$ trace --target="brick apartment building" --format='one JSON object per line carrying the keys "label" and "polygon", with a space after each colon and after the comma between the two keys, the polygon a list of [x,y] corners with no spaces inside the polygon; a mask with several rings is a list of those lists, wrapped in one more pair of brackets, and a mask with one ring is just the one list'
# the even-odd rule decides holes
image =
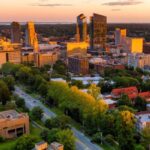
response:
{"label": "brick apartment building", "polygon": [[76,74],[80,74],[85,75],[89,73],[89,62],[87,57],[81,57],[75,56],[73,57],[68,57],[68,64],[69,72]]}
{"label": "brick apartment building", "polygon": [[15,138],[20,136],[24,134],[28,134],[29,132],[29,116],[27,114],[23,113],[19,113],[14,110],[10,110],[6,111],[0,112],[0,136],[1,136],[7,139]]}

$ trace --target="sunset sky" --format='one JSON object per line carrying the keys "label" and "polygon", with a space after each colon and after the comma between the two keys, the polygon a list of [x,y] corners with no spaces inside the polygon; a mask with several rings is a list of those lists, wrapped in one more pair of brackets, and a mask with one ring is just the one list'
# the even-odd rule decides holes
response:
{"label": "sunset sky", "polygon": [[146,22],[150,23],[150,0],[0,0],[0,22],[18,21],[22,22],[27,21],[48,22],[76,22],[75,18],[78,14],[83,13],[89,18],[94,12],[97,13],[108,16],[108,22],[133,22],[142,23]]}

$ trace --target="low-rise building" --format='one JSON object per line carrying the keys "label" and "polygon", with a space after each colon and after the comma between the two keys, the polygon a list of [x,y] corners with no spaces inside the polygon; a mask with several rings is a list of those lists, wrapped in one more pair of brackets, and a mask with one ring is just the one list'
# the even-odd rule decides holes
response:
{"label": "low-rise building", "polygon": [[135,38],[127,37],[126,40],[125,44],[123,49],[127,51],[127,52],[134,53],[143,53],[143,42],[144,42],[143,38]]}
{"label": "low-rise building", "polygon": [[137,87],[129,87],[127,88],[121,88],[113,89],[111,93],[112,97],[112,98],[116,99],[121,97],[121,95],[125,94],[129,96],[130,99],[133,99],[137,97],[138,95],[138,91]]}
{"label": "low-rise building", "polygon": [[0,67],[7,62],[8,62],[12,63],[17,64],[21,63],[21,44],[16,43],[12,43],[4,41],[5,40],[0,40]]}
{"label": "low-rise building", "polygon": [[146,127],[150,127],[150,112],[148,111],[146,112],[142,112],[136,113],[136,116],[135,116],[137,120],[137,129],[140,131]]}
{"label": "low-rise building", "polygon": [[103,98],[107,105],[108,105],[109,109],[114,109],[116,107],[117,103],[118,102],[111,99],[107,99]]}
{"label": "low-rise building", "polygon": [[27,114],[23,113],[19,113],[14,110],[10,110],[6,111],[0,112],[0,135],[5,138],[8,139],[15,138],[20,136],[24,134],[29,134],[29,116]]}
{"label": "low-rise building", "polygon": [[35,148],[32,150],[64,150],[64,146],[62,144],[55,142],[54,142],[49,145],[48,144],[47,142],[43,141],[40,142],[35,144]]}
{"label": "low-rise building", "polygon": [[45,65],[51,65],[55,64],[58,59],[58,54],[55,52],[49,52],[45,53],[39,53],[35,54],[35,63],[37,67],[43,67]]}
{"label": "low-rise building", "polygon": [[143,69],[145,67],[150,67],[150,54],[145,54],[141,53],[143,54],[129,54],[128,57],[128,66],[133,66],[131,67],[138,68],[136,67]]}
{"label": "low-rise building", "polygon": [[89,73],[89,62],[87,57],[83,57],[73,56],[72,57],[68,57],[68,64],[69,72],[76,74],[80,74],[85,75]]}

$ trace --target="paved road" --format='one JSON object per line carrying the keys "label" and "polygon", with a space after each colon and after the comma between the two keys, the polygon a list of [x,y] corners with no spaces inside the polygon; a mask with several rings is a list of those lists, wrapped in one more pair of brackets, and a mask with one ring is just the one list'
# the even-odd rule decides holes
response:
{"label": "paved road", "polygon": [[[49,118],[54,117],[57,115],[51,111],[43,105],[41,101],[32,97],[28,94],[23,91],[23,90],[16,86],[15,89],[14,93],[23,98],[24,98],[26,106],[27,107],[31,110],[32,108],[36,106],[40,106],[43,110],[44,111],[44,115],[42,120],[44,121]],[[72,130],[77,140],[76,141],[76,150],[104,150],[97,145],[92,143],[89,138],[84,135],[83,133],[76,129],[72,127]]]}

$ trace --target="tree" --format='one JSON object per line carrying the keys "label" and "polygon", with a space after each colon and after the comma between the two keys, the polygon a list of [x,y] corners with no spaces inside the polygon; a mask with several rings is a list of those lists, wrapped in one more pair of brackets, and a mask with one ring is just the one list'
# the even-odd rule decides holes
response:
{"label": "tree", "polygon": [[145,148],[141,145],[137,145],[135,148],[135,150],[145,150]]}
{"label": "tree", "polygon": [[54,118],[48,119],[45,121],[45,126],[50,129],[55,128],[65,129],[69,128],[70,120],[70,118],[69,117],[65,115],[60,115],[62,116],[58,116]]}
{"label": "tree", "polygon": [[10,91],[14,90],[15,80],[13,76],[7,76],[3,78],[4,81],[7,85]]}
{"label": "tree", "polygon": [[23,98],[17,97],[15,102],[18,108],[19,107],[24,108],[25,106],[25,102]]}
{"label": "tree", "polygon": [[42,83],[45,83],[45,81],[42,76],[38,75],[36,75],[35,78],[34,84],[33,87],[34,85],[34,90],[37,90]]}
{"label": "tree", "polygon": [[46,82],[43,82],[39,85],[38,90],[39,92],[42,97],[46,98],[48,93],[48,87],[49,87],[47,83]]}
{"label": "tree", "polygon": [[92,142],[100,143],[102,139],[101,140],[102,136],[102,133],[100,132],[98,132],[92,136]]}
{"label": "tree", "polygon": [[61,131],[57,133],[57,138],[58,142],[59,142],[64,145],[64,149],[67,150],[75,150],[75,138],[72,131],[68,129],[66,130],[61,130]]}
{"label": "tree", "polygon": [[72,80],[71,82],[71,86],[76,86],[80,89],[84,88],[83,82],[80,80]]}
{"label": "tree", "polygon": [[91,84],[88,90],[88,94],[89,94],[95,98],[95,100],[99,100],[101,98],[100,95],[100,89],[101,91],[100,87],[97,87],[96,84]]}
{"label": "tree", "polygon": [[5,82],[1,80],[0,81],[0,103],[1,101],[4,106],[7,102],[8,101],[10,100],[10,92]]}
{"label": "tree", "polygon": [[36,142],[37,142],[37,138],[33,137],[29,135],[25,135],[21,137],[17,140],[17,141],[15,145],[15,148],[13,149],[18,150],[32,150],[33,149]]}
{"label": "tree", "polygon": [[57,134],[59,131],[60,133],[60,129],[54,128],[50,130],[46,130],[48,129],[42,131],[40,135],[42,139],[48,142],[49,143],[51,143],[55,141],[58,141]]}
{"label": "tree", "polygon": [[132,103],[128,96],[129,95],[123,94],[119,100],[118,101],[118,105],[121,106],[121,105],[132,106]]}
{"label": "tree", "polygon": [[117,117],[116,126],[117,135],[120,149],[123,150],[128,150],[126,149],[134,150],[134,143],[135,145],[134,137],[134,133],[135,121],[134,116],[131,112],[127,111],[123,111],[119,112],[119,113]]}
{"label": "tree", "polygon": [[64,75],[66,75],[67,71],[67,67],[65,63],[60,60],[58,60],[54,65],[53,69],[59,74]]}
{"label": "tree", "polygon": [[150,127],[145,127],[142,131],[142,144],[146,147],[144,148],[148,148],[150,145]]}
{"label": "tree", "polygon": [[115,85],[110,82],[112,81],[106,81],[108,82],[102,81],[100,81],[98,85],[100,88],[101,86],[101,93],[111,93],[111,92]]}
{"label": "tree", "polygon": [[[24,66],[22,67],[21,67],[17,73],[17,76],[18,78],[21,82],[26,84],[31,83],[31,80],[34,80],[35,78],[33,76],[31,68]],[[34,82],[32,81],[32,86]]]}
{"label": "tree", "polygon": [[34,119],[37,120],[41,120],[43,116],[43,110],[38,106],[34,107],[31,111],[31,114]]}
{"label": "tree", "polygon": [[138,96],[135,100],[135,102],[134,107],[139,111],[145,111],[146,109],[146,104],[147,106],[146,100],[141,97]]}
{"label": "tree", "polygon": [[8,63],[3,64],[1,69],[3,74],[6,75],[14,75],[12,76],[16,77],[16,72],[23,66],[20,64],[13,64],[8,62]]}
{"label": "tree", "polygon": [[138,80],[134,78],[125,76],[119,77],[121,76],[116,76],[118,77],[114,77],[113,79],[116,84],[116,87],[124,87],[135,86],[139,86],[140,84]]}
{"label": "tree", "polygon": [[40,136],[44,141],[48,141],[48,138],[49,130],[45,129],[40,133]]}

